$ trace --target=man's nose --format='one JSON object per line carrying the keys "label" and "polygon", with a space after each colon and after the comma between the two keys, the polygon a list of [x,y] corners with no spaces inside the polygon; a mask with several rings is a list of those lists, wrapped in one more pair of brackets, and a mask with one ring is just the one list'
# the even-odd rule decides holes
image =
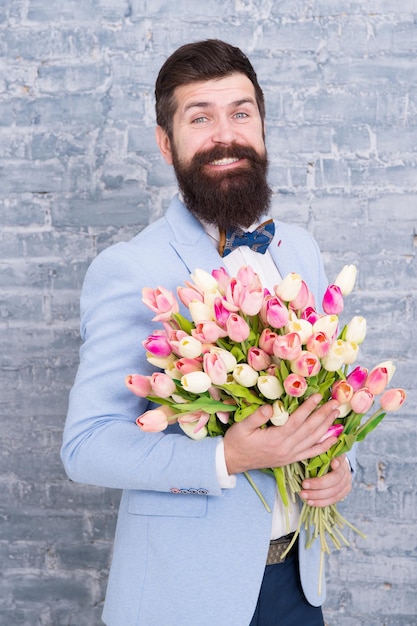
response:
{"label": "man's nose", "polygon": [[233,122],[227,118],[220,118],[216,120],[215,125],[213,129],[212,138],[213,143],[218,144],[224,144],[228,145],[232,143],[236,140],[236,133],[233,126]]}

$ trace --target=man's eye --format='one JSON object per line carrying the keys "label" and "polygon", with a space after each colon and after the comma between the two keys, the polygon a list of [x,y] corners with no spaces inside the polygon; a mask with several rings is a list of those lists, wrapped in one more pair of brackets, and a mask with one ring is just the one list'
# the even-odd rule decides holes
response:
{"label": "man's eye", "polygon": [[208,119],[204,116],[199,116],[201,117],[194,118],[192,121],[193,124],[197,124],[206,122],[207,120]]}
{"label": "man's eye", "polygon": [[235,114],[235,117],[241,119],[247,118],[248,116],[248,114],[243,112],[239,112]]}

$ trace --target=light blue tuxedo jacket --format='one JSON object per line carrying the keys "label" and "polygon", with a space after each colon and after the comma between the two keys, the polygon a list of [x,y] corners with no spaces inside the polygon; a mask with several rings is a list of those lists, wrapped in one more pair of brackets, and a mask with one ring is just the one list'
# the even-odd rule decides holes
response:
{"label": "light blue tuxedo jacket", "polygon": [[[62,458],[69,477],[77,482],[123,489],[103,619],[110,626],[243,626],[249,624],[254,611],[264,571],[270,537],[271,517],[243,475],[238,475],[236,488],[221,490],[216,475],[215,451],[218,440],[209,437],[196,443],[174,426],[162,433],[143,433],[135,424],[136,417],[146,410],[147,402],[131,394],[124,385],[125,376],[134,373],[152,373],[141,342],[159,326],[151,321],[152,313],[141,301],[141,288],[162,286],[175,292],[197,267],[209,271],[222,265],[222,260],[200,224],[175,197],[164,217],[153,223],[132,240],[106,249],[93,261],[86,275],[81,301],[81,331],[83,342],[78,373],[71,393],[62,449]],[[282,276],[293,271],[299,273],[319,299],[327,285],[318,246],[308,232],[296,226],[277,222],[275,236],[269,250]],[[303,588],[309,602],[317,606],[324,601],[325,589],[318,595],[319,548],[318,541],[306,552],[303,537],[300,541],[300,569]],[[273,478],[256,470],[251,475],[272,508],[276,484]]]}

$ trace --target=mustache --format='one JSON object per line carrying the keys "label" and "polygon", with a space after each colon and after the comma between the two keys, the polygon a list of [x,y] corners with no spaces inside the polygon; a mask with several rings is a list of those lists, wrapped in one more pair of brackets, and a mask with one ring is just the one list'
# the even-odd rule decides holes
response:
{"label": "mustache", "polygon": [[211,163],[214,161],[228,158],[239,159],[246,159],[254,163],[264,162],[265,156],[258,154],[254,149],[249,146],[232,145],[227,147],[217,146],[207,151],[197,152],[192,159],[195,166],[200,167]]}

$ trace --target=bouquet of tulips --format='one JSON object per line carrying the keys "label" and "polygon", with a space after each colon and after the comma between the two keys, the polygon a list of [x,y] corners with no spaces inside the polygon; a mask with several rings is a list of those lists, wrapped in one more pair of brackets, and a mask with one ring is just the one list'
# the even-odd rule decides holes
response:
{"label": "bouquet of tulips", "polygon": [[[314,298],[307,285],[298,274],[290,273],[270,292],[262,286],[258,276],[250,266],[240,268],[236,277],[230,277],[223,267],[210,273],[197,269],[184,286],[178,286],[176,295],[162,287],[143,289],[143,302],[156,314],[153,320],[163,325],[143,341],[148,361],[160,370],[149,376],[131,374],[126,377],[126,384],[132,392],[160,405],[137,418],[137,425],[145,432],[160,432],[176,421],[187,435],[195,439],[223,435],[234,422],[243,420],[263,403],[273,404],[272,426],[282,426],[301,402],[314,393],[321,393],[323,403],[333,397],[340,402],[339,415],[327,434],[338,436],[337,441],[325,454],[286,466],[268,469],[275,477],[280,494],[287,511],[299,491],[304,478],[326,474],[333,458],[351,449],[354,443],[361,441],[378,425],[387,411],[396,411],[405,401],[405,390],[386,388],[396,368],[391,361],[382,362],[370,371],[362,366],[352,367],[366,333],[366,319],[357,315],[341,328],[339,316],[343,309],[344,297],[352,291],[356,278],[356,266],[347,265],[327,289],[322,302],[322,314],[316,307]],[[326,533],[338,549],[347,541],[339,530],[345,525],[355,528],[341,516],[335,505],[319,508],[303,503],[294,542],[303,524],[308,531],[308,545],[320,537],[322,555],[329,552]],[[378,409],[368,418],[364,417],[375,403],[376,396],[380,396]],[[179,311],[179,300],[187,308],[191,319],[184,317]],[[264,503],[269,508],[250,476],[245,474]]]}

